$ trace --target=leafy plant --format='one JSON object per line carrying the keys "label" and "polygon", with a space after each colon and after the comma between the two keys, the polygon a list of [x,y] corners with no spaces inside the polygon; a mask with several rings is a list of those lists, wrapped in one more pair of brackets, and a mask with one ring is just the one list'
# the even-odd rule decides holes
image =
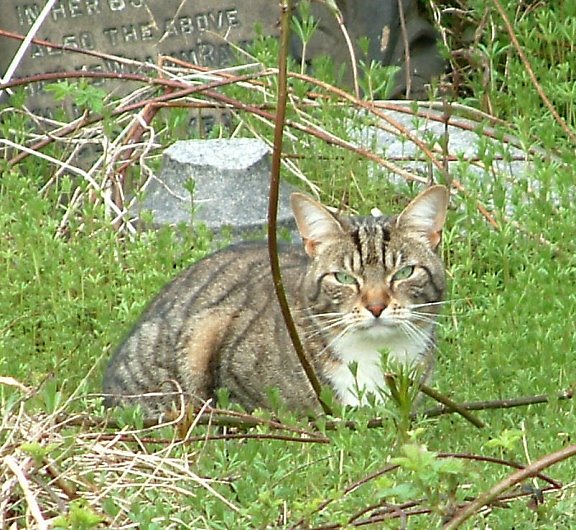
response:
{"label": "leafy plant", "polygon": [[92,112],[100,114],[104,108],[104,100],[107,94],[105,90],[97,87],[84,80],[78,82],[62,81],[56,83],[48,84],[45,88],[46,91],[53,94],[54,98],[58,101],[62,101],[69,98],[81,109],[86,109]]}
{"label": "leafy plant", "polygon": [[456,506],[456,492],[459,484],[465,476],[463,462],[455,459],[440,459],[423,445],[414,442],[405,444],[401,448],[401,456],[394,457],[391,461],[409,472],[409,476],[405,486],[409,483],[413,490],[410,495],[412,498],[424,495],[433,513],[443,517],[451,515]]}
{"label": "leafy plant", "polygon": [[55,519],[53,523],[55,529],[89,530],[97,527],[106,519],[92,511],[85,501],[81,500],[76,500],[71,503],[69,507],[69,513],[65,516],[60,516]]}

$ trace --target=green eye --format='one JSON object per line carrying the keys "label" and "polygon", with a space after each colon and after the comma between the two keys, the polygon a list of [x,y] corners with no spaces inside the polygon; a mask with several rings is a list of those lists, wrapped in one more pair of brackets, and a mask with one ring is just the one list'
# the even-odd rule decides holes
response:
{"label": "green eye", "polygon": [[405,280],[411,277],[414,272],[415,267],[413,266],[407,266],[402,268],[395,273],[392,278],[393,281]]}
{"label": "green eye", "polygon": [[335,273],[334,274],[334,278],[340,283],[346,285],[350,285],[355,284],[357,283],[355,277],[345,272],[337,272]]}

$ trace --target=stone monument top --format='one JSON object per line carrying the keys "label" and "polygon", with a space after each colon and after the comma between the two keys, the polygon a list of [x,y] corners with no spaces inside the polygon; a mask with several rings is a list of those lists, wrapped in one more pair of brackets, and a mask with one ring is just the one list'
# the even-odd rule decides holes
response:
{"label": "stone monument top", "polygon": [[[109,72],[118,74],[142,71],[142,63],[157,64],[160,55],[173,57],[191,64],[218,68],[237,62],[232,44],[242,46],[254,39],[257,23],[262,29],[263,34],[275,34],[278,11],[276,3],[265,0],[55,0],[34,37],[61,46],[53,49],[35,42],[31,44],[18,67],[14,77],[23,77],[40,73],[71,71]],[[38,19],[47,2],[30,0],[2,0],[2,15],[0,19],[0,30],[25,35]],[[53,99],[45,93],[42,82],[26,85],[28,107],[40,115],[50,116],[57,107]],[[22,41],[0,33],[0,77],[4,75]],[[120,81],[100,81],[107,92],[124,95],[134,88],[133,84]],[[94,54],[81,54],[65,48],[80,48]],[[119,56],[134,62],[117,60]]]}
{"label": "stone monument top", "polygon": [[[144,210],[152,214],[152,221],[155,226],[200,222],[216,233],[226,227],[230,229],[234,237],[241,238],[251,232],[262,232],[267,222],[268,200],[271,167],[269,147],[261,140],[250,138],[196,140],[178,141],[165,150],[160,174],[152,179],[144,190],[144,200],[136,206],[133,213]],[[294,224],[288,198],[293,188],[281,181],[278,217],[278,224],[285,228],[293,228]]]}

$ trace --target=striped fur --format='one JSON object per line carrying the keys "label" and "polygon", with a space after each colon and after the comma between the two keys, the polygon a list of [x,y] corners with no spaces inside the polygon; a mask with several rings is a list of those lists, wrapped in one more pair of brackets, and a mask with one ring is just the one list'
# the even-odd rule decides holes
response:
{"label": "striped fur", "polygon": [[[422,193],[397,217],[339,217],[306,195],[294,193],[291,204],[305,246],[285,246],[280,253],[283,278],[292,313],[307,354],[323,384],[329,385],[341,403],[356,406],[365,403],[367,393],[374,393],[378,400],[384,385],[379,352],[385,349],[390,357],[406,365],[419,364],[429,375],[433,361],[435,319],[444,291],[444,268],[436,252],[446,213],[447,189],[436,185]],[[165,392],[181,388],[195,405],[214,397],[217,388],[226,388],[232,400],[249,409],[268,406],[269,389],[276,387],[287,406],[303,411],[316,409],[316,398],[292,348],[275,298],[265,243],[242,243],[216,253],[195,264],[167,285],[150,305],[110,361],[103,380],[107,406],[138,401],[148,412],[158,413],[172,406],[175,397]],[[166,394],[146,397],[129,397],[156,392]],[[355,377],[348,364],[356,363]]]}

